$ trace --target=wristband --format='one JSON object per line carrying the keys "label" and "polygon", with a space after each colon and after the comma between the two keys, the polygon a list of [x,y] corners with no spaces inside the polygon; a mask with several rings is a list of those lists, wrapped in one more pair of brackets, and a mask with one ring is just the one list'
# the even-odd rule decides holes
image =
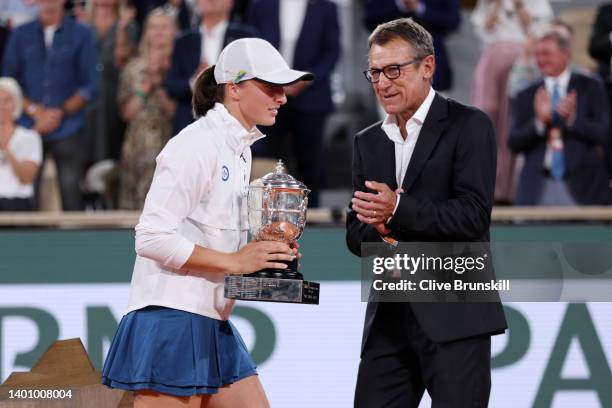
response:
{"label": "wristband", "polygon": [[381,236],[381,238],[384,242],[388,244],[390,248],[395,248],[398,246],[399,242],[395,239],[393,237],[387,236]]}

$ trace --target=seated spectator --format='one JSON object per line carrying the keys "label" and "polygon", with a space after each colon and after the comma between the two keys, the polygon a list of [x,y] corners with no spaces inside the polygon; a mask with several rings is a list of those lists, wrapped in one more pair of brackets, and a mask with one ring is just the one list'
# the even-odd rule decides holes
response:
{"label": "seated spectator", "polygon": [[515,204],[522,205],[584,205],[608,204],[610,195],[602,148],[608,136],[609,114],[605,92],[600,80],[571,70],[571,39],[556,30],[552,29],[539,38],[535,45],[535,57],[538,67],[544,78],[517,95],[513,105],[513,122],[508,144],[514,153],[524,153],[525,161],[519,184]]}
{"label": "seated spectator", "polygon": [[13,78],[1,77],[0,82],[0,211],[31,211],[35,209],[34,202],[34,188],[33,184],[42,160],[42,144],[39,136],[36,132],[17,125],[15,120],[21,115],[22,107],[22,95],[20,87]]}
{"label": "seated spectator", "polygon": [[175,21],[171,14],[162,9],[155,9],[149,13],[145,25],[138,56],[130,61],[122,73],[119,89],[119,100],[121,114],[127,125],[125,141],[123,145],[119,175],[119,208],[126,210],[141,210],[151,183],[156,163],[155,159],[172,133],[172,119],[177,105],[168,95],[162,84],[170,65],[173,42],[176,30]]}

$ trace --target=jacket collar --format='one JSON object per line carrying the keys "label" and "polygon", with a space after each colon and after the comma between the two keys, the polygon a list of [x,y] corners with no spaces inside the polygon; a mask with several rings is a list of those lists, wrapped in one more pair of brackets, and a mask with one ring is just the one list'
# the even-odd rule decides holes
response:
{"label": "jacket collar", "polygon": [[206,113],[206,118],[210,119],[212,124],[223,137],[225,141],[237,154],[241,154],[246,147],[250,147],[254,142],[266,136],[256,127],[249,130],[245,129],[237,119],[231,115],[225,106],[221,103],[216,103],[214,107]]}

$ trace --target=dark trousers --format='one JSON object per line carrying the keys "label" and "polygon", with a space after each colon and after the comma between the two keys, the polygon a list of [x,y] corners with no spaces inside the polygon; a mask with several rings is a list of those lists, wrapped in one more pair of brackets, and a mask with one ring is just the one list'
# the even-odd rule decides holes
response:
{"label": "dark trousers", "polygon": [[[84,155],[81,131],[62,140],[46,141],[43,136],[44,157],[51,153],[56,164],[62,204],[63,211],[78,211],[82,210],[82,200],[80,188],[80,181],[83,169],[83,161]],[[42,171],[42,166],[37,177],[35,188],[37,199],[39,194]]]}
{"label": "dark trousers", "polygon": [[33,211],[35,207],[34,208],[34,203],[33,198],[0,198],[0,211]]}
{"label": "dark trousers", "polygon": [[358,408],[417,408],[425,390],[427,390],[432,399],[432,408],[479,408],[488,406],[491,383],[490,368],[490,335],[482,336],[441,344],[434,343],[425,335],[408,305],[404,303],[379,303],[373,324],[363,351],[358,374],[354,406]]}
{"label": "dark trousers", "polygon": [[[323,182],[324,174],[322,155],[323,131],[328,113],[307,113],[296,110],[289,101],[286,105],[280,108],[275,125],[268,127],[261,127],[261,131],[266,134],[266,138],[254,144],[252,148],[254,157],[268,157],[276,159],[281,159],[287,164],[289,158],[295,158],[296,164],[296,172],[292,175],[307,186],[312,191],[309,195],[309,207],[319,207],[319,189],[325,186]],[[292,149],[287,148],[291,145]]]}

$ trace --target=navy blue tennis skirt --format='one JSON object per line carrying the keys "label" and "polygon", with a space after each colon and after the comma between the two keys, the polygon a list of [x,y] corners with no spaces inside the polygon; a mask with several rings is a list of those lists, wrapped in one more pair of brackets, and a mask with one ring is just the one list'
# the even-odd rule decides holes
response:
{"label": "navy blue tennis skirt", "polygon": [[109,350],[102,372],[102,383],[110,387],[128,390],[141,390],[146,389],[177,396],[189,396],[199,394],[216,394],[220,387],[256,374],[256,366],[237,330],[229,321],[222,321],[196,314],[164,307],[152,306],[130,312],[122,318]]}

